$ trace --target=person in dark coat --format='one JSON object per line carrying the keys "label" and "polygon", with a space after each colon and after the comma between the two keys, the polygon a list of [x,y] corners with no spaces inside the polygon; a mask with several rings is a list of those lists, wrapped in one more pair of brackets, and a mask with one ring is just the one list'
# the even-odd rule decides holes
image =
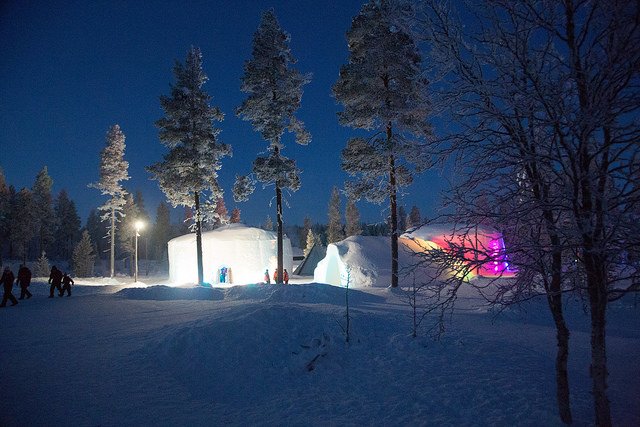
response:
{"label": "person in dark coat", "polygon": [[28,300],[33,295],[29,292],[28,287],[30,284],[32,274],[30,270],[26,265],[22,264],[18,271],[16,283],[21,287],[21,293],[19,299],[22,300],[26,296]]}
{"label": "person in dark coat", "polygon": [[65,290],[68,292],[67,297],[71,296],[71,286],[75,284],[73,280],[70,276],[65,273],[63,274],[62,283],[63,284],[62,289],[59,295],[63,297]]}
{"label": "person in dark coat", "polygon": [[50,293],[49,298],[54,298],[54,289],[58,290],[60,296],[62,296],[61,282],[63,277],[62,272],[54,265],[51,270],[50,276],[48,282],[51,286],[50,287]]}
{"label": "person in dark coat", "polygon": [[12,301],[12,305],[15,306],[18,302],[15,297],[12,293],[12,289],[14,282],[15,277],[13,273],[8,266],[6,267],[0,279],[0,283],[2,283],[4,291],[2,302],[0,305],[0,307],[5,307],[8,299]]}

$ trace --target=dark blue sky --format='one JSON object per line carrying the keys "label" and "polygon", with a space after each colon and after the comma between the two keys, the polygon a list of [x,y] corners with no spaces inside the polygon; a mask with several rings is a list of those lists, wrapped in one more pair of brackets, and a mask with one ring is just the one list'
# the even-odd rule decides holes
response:
{"label": "dark blue sky", "polygon": [[[336,114],[340,107],[331,95],[331,88],[348,56],[345,34],[363,2],[359,0],[197,1],[55,1],[5,0],[0,6],[0,163],[8,182],[18,189],[31,186],[39,170],[46,164],[54,181],[54,193],[66,188],[84,221],[89,211],[103,203],[106,198],[86,185],[98,180],[99,156],[108,127],[118,122],[126,136],[126,154],[131,178],[124,186],[130,191],[142,190],[148,212],[154,217],[157,204],[165,198],[144,168],[160,160],[166,149],[159,143],[154,122],[163,115],[158,95],[167,94],[173,79],[172,68],[176,59],[183,61],[191,44],[203,51],[204,69],[210,79],[204,88],[227,116],[221,124],[221,139],[233,147],[234,157],[224,160],[220,178],[229,210],[236,206],[230,194],[236,174],[249,173],[253,159],[268,146],[248,123],[235,117],[234,111],[245,95],[239,90],[244,61],[250,57],[252,36],[258,25],[262,11],[273,7],[283,28],[291,34],[291,48],[300,71],[313,73],[313,81],[306,86],[299,115],[313,135],[312,143],[304,148],[286,140],[285,155],[296,159],[303,172],[301,190],[287,196],[289,207],[285,209],[285,222],[301,224],[306,214],[315,222],[326,222],[328,201],[332,186],[342,187],[347,176],[340,170],[340,151],[355,132],[338,124]],[[434,214],[442,181],[435,172],[424,175],[406,191],[399,201],[409,208],[415,203],[424,214]],[[258,188],[250,201],[238,204],[244,221],[249,224],[262,223],[268,214],[274,219],[273,187]],[[378,222],[387,216],[387,208],[362,201],[358,203],[363,221]]]}

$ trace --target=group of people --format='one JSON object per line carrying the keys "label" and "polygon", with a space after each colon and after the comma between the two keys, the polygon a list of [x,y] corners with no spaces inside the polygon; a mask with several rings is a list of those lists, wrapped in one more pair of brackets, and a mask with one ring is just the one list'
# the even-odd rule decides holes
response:
{"label": "group of people", "polygon": [[14,279],[16,285],[20,286],[21,292],[19,299],[21,300],[26,297],[27,299],[32,297],[32,293],[28,290],[31,280],[32,274],[29,268],[22,264],[19,269],[17,278],[15,278],[14,274],[9,267],[6,266],[0,279],[0,283],[2,283],[4,292],[2,301],[0,307],[5,307],[9,299],[12,303],[12,307],[19,303],[12,293],[12,289],[14,284]]}
{"label": "group of people", "polygon": [[[289,275],[286,269],[284,269],[283,274],[283,281],[285,285],[289,283]],[[267,285],[271,283],[269,272],[266,268],[264,277],[264,281]],[[274,283],[278,284],[278,271],[276,268],[273,275],[273,279]]]}
{"label": "group of people", "polygon": [[54,265],[51,270],[50,276],[48,282],[50,285],[50,293],[49,298],[54,298],[54,290],[57,289],[60,297],[64,295],[65,291],[67,291],[67,297],[71,296],[71,286],[75,284],[73,280],[66,272],[64,273],[62,272]]}
{"label": "group of people", "polygon": [[[32,297],[32,293],[28,289],[31,282],[32,275],[31,271],[26,265],[22,264],[19,269],[17,279],[9,267],[5,267],[0,282],[3,286],[3,298],[0,307],[6,307],[7,302],[11,301],[13,306],[18,305],[18,299],[22,301],[25,297],[28,299]],[[66,290],[67,296],[71,296],[71,287],[74,283],[73,279],[66,273],[61,272],[56,266],[52,266],[51,272],[48,283],[51,285],[49,298],[54,298],[54,289],[57,289],[60,297],[64,295]],[[14,281],[16,285],[20,286],[21,291],[19,299],[14,296],[12,292]]]}

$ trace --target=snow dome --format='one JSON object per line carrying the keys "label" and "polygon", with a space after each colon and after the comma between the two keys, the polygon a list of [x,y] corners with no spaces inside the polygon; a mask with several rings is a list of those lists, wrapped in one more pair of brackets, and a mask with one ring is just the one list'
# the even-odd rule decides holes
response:
{"label": "snow dome", "polygon": [[[314,282],[346,286],[348,270],[350,275],[350,286],[358,287],[379,286],[388,286],[391,282],[391,269],[390,238],[379,236],[352,236],[342,241],[328,245],[325,258],[319,262],[314,272]],[[401,285],[408,285],[412,277],[405,277],[402,273],[403,269],[415,264],[416,260],[412,254],[424,250],[440,248],[450,250],[450,243],[471,249],[464,255],[473,262],[472,247],[491,254],[491,259],[480,266],[469,276],[496,277],[513,277],[515,272],[509,265],[502,236],[494,230],[486,228],[475,228],[465,237],[461,231],[456,233],[454,225],[426,225],[404,234],[398,239],[399,249],[398,259],[400,271],[399,280]],[[412,270],[417,278],[426,275],[432,276],[434,271],[426,266]],[[482,262],[482,255],[478,255],[478,259]]]}
{"label": "snow dome", "polygon": [[[202,241],[204,281],[213,284],[225,283],[240,284],[256,283],[264,281],[264,273],[267,268],[272,278],[277,265],[277,233],[239,224],[230,224],[213,230],[202,233]],[[171,239],[168,243],[169,271],[171,281],[175,283],[197,283],[196,233],[191,233]],[[283,268],[292,273],[292,252],[289,238],[283,237]]]}

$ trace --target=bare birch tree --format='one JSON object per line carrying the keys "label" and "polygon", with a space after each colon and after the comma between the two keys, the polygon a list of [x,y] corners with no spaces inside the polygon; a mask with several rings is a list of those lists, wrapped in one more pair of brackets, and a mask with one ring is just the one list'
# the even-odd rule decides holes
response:
{"label": "bare birch tree", "polygon": [[[492,300],[503,303],[518,301],[544,292],[556,326],[558,345],[556,364],[559,413],[563,422],[571,423],[567,364],[569,332],[563,317],[562,294],[568,291],[584,291],[590,305],[592,358],[591,369],[596,425],[612,425],[607,393],[607,377],[605,332],[607,302],[637,288],[637,268],[620,254],[639,240],[630,213],[638,210],[637,176],[640,134],[638,81],[640,70],[640,6],[637,2],[496,0],[481,5],[475,12],[483,26],[473,34],[465,34],[447,7],[432,1],[426,1],[425,30],[434,49],[431,56],[442,72],[443,95],[462,131],[449,135],[447,139],[461,163],[464,176],[450,200],[457,208],[457,220],[468,225],[489,219],[502,228],[520,273],[513,283],[494,292]],[[480,201],[489,194],[493,208],[488,211]],[[443,300],[455,300],[455,287]]]}

